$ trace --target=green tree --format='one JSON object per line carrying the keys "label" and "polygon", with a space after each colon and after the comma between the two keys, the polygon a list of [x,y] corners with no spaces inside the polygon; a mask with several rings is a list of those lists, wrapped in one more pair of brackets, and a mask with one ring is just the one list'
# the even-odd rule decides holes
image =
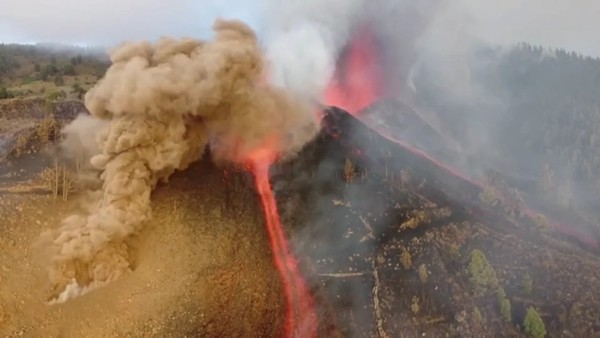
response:
{"label": "green tree", "polygon": [[48,64],[42,68],[42,70],[40,73],[40,79],[43,81],[47,81],[51,76],[55,76],[60,72],[55,64]]}
{"label": "green tree", "polygon": [[497,299],[500,304],[505,297],[506,299],[506,294],[504,289],[501,287],[499,287],[496,291]]}
{"label": "green tree", "polygon": [[474,249],[471,253],[471,258],[469,266],[469,278],[472,283],[478,288],[482,290],[493,289],[498,288],[498,281],[495,272],[493,268],[489,263],[484,253],[478,249]]}
{"label": "green tree", "polygon": [[544,322],[537,312],[534,307],[529,307],[526,314],[523,325],[525,333],[529,336],[535,338],[541,338],[545,337],[547,333]]}
{"label": "green tree", "polygon": [[76,71],[74,66],[71,64],[67,64],[63,67],[62,72],[63,75],[72,76],[76,75]]}
{"label": "green tree", "polygon": [[46,97],[50,100],[54,101],[58,101],[64,98],[65,97],[65,93],[62,91],[55,91],[51,93]]}
{"label": "green tree", "polygon": [[503,317],[509,322],[513,321],[512,320],[512,317],[511,304],[509,300],[505,298],[500,302],[500,310]]}
{"label": "green tree", "polygon": [[64,81],[63,77],[59,75],[54,78],[54,81],[53,81],[56,86],[62,86],[64,85]]}

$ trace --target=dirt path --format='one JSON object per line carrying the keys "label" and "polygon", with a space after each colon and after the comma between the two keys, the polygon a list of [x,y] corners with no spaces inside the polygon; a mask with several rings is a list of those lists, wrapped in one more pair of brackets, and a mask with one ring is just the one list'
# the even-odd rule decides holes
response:
{"label": "dirt path", "polygon": [[5,194],[0,196],[0,336],[55,337],[158,336],[275,336],[281,326],[284,304],[277,274],[273,268],[260,210],[257,206],[254,193],[250,187],[239,186],[227,194],[220,172],[205,165],[174,177],[169,185],[158,188],[154,197],[154,219],[131,244],[135,259],[135,270],[123,279],[62,304],[49,306],[45,303],[47,287],[44,268],[33,244],[42,231],[57,226],[61,218],[76,207],[74,202],[56,202],[47,196],[32,194]]}

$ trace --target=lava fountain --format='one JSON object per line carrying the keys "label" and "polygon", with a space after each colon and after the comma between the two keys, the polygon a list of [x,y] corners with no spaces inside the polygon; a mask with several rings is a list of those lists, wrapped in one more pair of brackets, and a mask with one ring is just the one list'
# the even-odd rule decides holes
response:
{"label": "lava fountain", "polygon": [[345,110],[353,114],[361,110],[380,98],[383,90],[382,81],[382,75],[379,63],[379,57],[372,32],[367,26],[359,29],[339,60],[334,75],[325,91],[325,104],[332,106],[336,106]]}
{"label": "lava fountain", "polygon": [[256,187],[260,195],[265,215],[266,224],[274,259],[274,263],[280,275],[284,290],[286,301],[286,309],[284,329],[284,337],[315,337],[318,324],[314,307],[314,301],[308,287],[299,270],[297,262],[291,251],[283,231],[274,195],[269,180],[269,168],[276,158],[276,154],[268,146],[252,152],[249,156],[247,162],[249,168],[254,175]]}

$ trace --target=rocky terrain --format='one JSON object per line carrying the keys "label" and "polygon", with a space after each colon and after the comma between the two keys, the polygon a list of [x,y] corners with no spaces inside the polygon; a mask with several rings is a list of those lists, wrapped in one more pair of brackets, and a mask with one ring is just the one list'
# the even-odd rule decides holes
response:
{"label": "rocky terrain", "polygon": [[[284,225],[318,302],[321,336],[398,337],[435,336],[524,336],[545,331],[549,336],[592,337],[600,331],[597,312],[600,308],[598,248],[556,228],[545,216],[524,212],[524,208],[490,192],[385,138],[341,110],[330,110],[324,119],[322,133],[295,158],[272,168],[272,179]],[[75,190],[65,198],[55,197],[40,173],[53,167],[52,152],[46,151],[57,138],[57,129],[83,108],[78,102],[54,105],[51,113],[55,121],[47,138],[40,138],[37,132],[50,114],[40,108],[41,102],[3,103],[0,115],[18,131],[28,120],[29,140],[24,152],[9,152],[0,165],[0,334],[4,336],[211,336],[276,336],[280,333],[285,305],[265,233],[262,212],[250,175],[239,169],[214,167],[208,158],[172,178],[168,184],[160,185],[153,195],[153,221],[131,240],[135,258],[134,271],[125,278],[62,304],[49,305],[44,260],[36,241],[42,231],[57,227],[63,217],[76,208],[81,195]],[[19,116],[12,103],[30,113]]]}
{"label": "rocky terrain", "polygon": [[[542,327],[551,336],[578,337],[599,335],[600,323],[596,315],[600,305],[600,299],[595,291],[600,283],[597,242],[585,244],[554,226],[541,214],[529,215],[508,200],[488,202],[485,189],[380,136],[343,111],[333,110],[324,119],[325,131],[294,160],[274,170],[274,180],[286,224],[291,227],[299,255],[314,265],[313,282],[320,285],[344,335],[368,337],[458,336],[462,337],[517,336],[535,335],[530,326]],[[533,321],[532,309],[540,316],[534,326]]]}

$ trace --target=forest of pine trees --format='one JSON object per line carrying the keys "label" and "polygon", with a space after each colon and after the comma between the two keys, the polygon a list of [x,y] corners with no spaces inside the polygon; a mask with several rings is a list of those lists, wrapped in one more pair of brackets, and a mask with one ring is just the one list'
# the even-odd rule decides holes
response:
{"label": "forest of pine trees", "polygon": [[[470,78],[480,94],[479,100],[466,101],[452,96],[442,85],[437,83],[435,73],[423,73],[420,79],[420,100],[435,110],[453,131],[459,141],[466,145],[478,142],[472,135],[485,135],[487,142],[476,157],[493,156],[493,163],[504,163],[514,174],[544,180],[551,172],[557,195],[564,197],[576,191],[581,202],[592,203],[600,189],[600,59],[583,56],[562,50],[551,50],[524,44],[508,50],[484,48],[473,54],[470,63]],[[574,201],[562,201],[568,204]]]}

